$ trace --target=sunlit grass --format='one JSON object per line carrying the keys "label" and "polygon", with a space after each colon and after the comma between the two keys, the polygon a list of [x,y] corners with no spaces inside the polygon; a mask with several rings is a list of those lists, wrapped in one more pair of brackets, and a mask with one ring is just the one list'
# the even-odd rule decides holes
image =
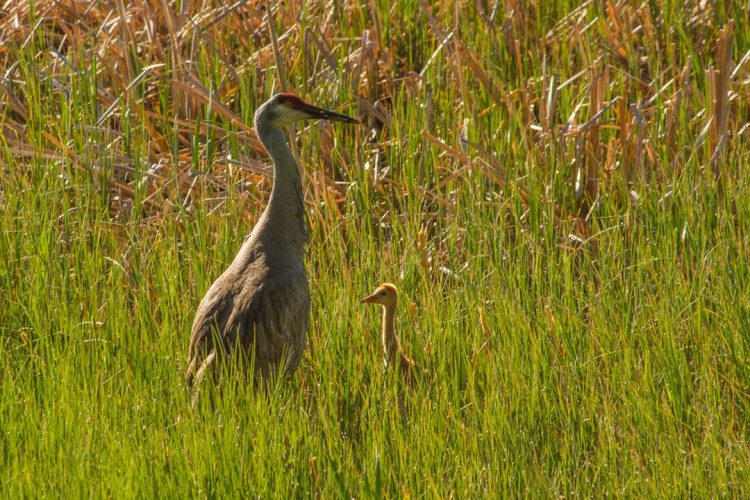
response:
{"label": "sunlit grass", "polygon": [[[747,81],[750,34],[739,2],[693,6],[667,0],[637,7],[560,1],[483,10],[484,2],[432,4],[406,1],[298,5],[274,11],[280,72],[263,10],[245,4],[223,16],[225,6],[190,8],[183,19],[178,4],[138,5],[118,14],[117,4],[22,2],[3,18],[0,197],[0,491],[9,496],[302,496],[345,497],[459,496],[741,496],[750,489],[747,410],[750,403],[750,268]],[[266,158],[249,128],[255,107],[283,84],[313,102],[364,119],[360,129],[315,123],[296,128],[294,149],[305,169],[311,240],[307,258],[313,301],[308,355],[296,375],[261,393],[229,380],[212,400],[191,411],[183,377],[190,327],[198,301],[232,258],[263,208],[270,187]],[[407,353],[428,371],[411,390],[383,367],[377,310],[357,303],[382,281],[397,282],[402,295],[397,326]],[[706,69],[722,71],[716,45],[730,19],[735,19],[730,86],[712,102]],[[723,112],[729,113],[724,133],[706,126]],[[418,248],[420,229],[425,233],[426,266]]]}

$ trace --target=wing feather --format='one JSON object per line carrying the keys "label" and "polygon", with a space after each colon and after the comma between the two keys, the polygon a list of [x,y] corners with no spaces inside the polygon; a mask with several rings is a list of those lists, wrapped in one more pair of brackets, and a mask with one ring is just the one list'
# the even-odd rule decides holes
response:
{"label": "wing feather", "polygon": [[[195,387],[217,366],[216,360],[233,355],[236,349],[240,349],[243,354],[254,357],[256,373],[263,379],[275,376],[280,366],[286,373],[296,370],[304,353],[310,310],[309,287],[303,267],[301,272],[292,272],[274,276],[274,279],[236,280],[226,273],[213,284],[199,306],[193,324],[188,358],[187,381]],[[204,362],[211,357],[211,363]]]}

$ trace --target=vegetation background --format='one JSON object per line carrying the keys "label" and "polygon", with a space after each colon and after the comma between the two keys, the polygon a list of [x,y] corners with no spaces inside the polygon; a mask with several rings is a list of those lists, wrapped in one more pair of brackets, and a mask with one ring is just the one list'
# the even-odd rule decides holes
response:
{"label": "vegetation background", "polygon": [[[384,0],[275,3],[160,0],[9,0],[0,9],[0,493],[7,497],[323,496],[328,497],[574,496],[744,496],[750,492],[750,334],[750,128],[750,15],[743,1],[469,1]],[[191,320],[202,294],[230,261],[264,206],[272,181],[268,161],[252,130],[252,112],[273,93],[283,89],[365,121],[360,128],[312,122],[289,132],[304,171],[312,241],[308,256],[313,302],[309,355],[295,376],[264,395],[231,383],[214,405],[191,411],[183,379]],[[417,387],[406,389],[383,367],[376,309],[357,304],[380,281],[395,281],[403,292],[398,328],[409,354],[429,370]]]}

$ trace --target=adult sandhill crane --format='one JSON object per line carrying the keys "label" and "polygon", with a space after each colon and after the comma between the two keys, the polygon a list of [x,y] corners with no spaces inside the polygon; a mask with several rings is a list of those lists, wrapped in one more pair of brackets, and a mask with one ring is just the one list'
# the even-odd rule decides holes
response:
{"label": "adult sandhill crane", "polygon": [[279,369],[290,374],[297,369],[305,349],[310,307],[309,286],[304,262],[305,248],[308,239],[304,209],[302,185],[298,168],[286,141],[282,127],[306,119],[324,119],[353,123],[359,120],[308,104],[296,95],[280,92],[256,109],[255,128],[258,137],[270,155],[274,166],[274,181],[269,201],[263,213],[231,264],[211,286],[198,307],[192,327],[186,376],[188,383],[196,389],[203,379],[229,358],[240,359],[249,366],[254,362],[256,379],[263,381],[275,376]]}
{"label": "adult sandhill crane", "polygon": [[404,354],[398,337],[395,331],[395,317],[398,301],[398,291],[394,284],[388,283],[383,283],[375,289],[373,293],[360,301],[360,303],[375,303],[383,306],[382,325],[382,339],[387,365],[396,365],[407,380],[411,381],[417,369],[416,364]]}

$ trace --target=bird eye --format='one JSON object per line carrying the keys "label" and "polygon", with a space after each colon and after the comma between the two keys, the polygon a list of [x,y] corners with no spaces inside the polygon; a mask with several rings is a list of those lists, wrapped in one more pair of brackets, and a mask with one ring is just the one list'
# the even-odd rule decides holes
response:
{"label": "bird eye", "polygon": [[294,107],[294,103],[293,105],[292,101],[284,101],[283,104],[287,107],[291,108]]}
{"label": "bird eye", "polygon": [[386,295],[386,291],[382,291],[380,294],[381,296],[385,296]]}

